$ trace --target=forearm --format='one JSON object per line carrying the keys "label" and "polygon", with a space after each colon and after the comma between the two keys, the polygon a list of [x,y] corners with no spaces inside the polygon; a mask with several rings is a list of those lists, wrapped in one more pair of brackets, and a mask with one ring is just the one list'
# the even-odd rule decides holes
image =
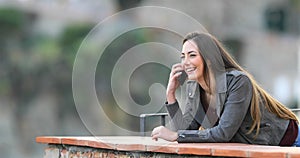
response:
{"label": "forearm", "polygon": [[179,105],[177,101],[176,101],[172,104],[167,104],[165,105],[169,114],[171,118],[171,120],[173,124],[176,131],[178,130],[193,129],[198,129],[199,125],[196,122],[191,114],[187,113],[183,114],[181,109],[180,109]]}

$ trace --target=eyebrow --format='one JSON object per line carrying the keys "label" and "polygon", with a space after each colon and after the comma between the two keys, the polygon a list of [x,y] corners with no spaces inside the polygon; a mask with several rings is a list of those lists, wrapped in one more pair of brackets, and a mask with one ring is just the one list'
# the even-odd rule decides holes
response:
{"label": "eyebrow", "polygon": [[[187,54],[194,53],[194,52],[197,53],[197,52],[192,50],[192,51],[187,52]],[[181,52],[181,54],[186,54],[183,52]]]}

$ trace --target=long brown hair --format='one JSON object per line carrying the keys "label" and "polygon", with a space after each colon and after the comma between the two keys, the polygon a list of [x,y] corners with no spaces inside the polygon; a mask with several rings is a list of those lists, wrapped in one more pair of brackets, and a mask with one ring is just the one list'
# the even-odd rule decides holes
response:
{"label": "long brown hair", "polygon": [[[269,94],[254,80],[253,76],[241,67],[231,56],[225,49],[221,43],[213,36],[207,33],[190,32],[184,39],[183,43],[190,40],[195,42],[201,55],[201,51],[200,48],[203,43],[208,42],[204,40],[209,40],[216,45],[216,50],[207,50],[210,51],[219,51],[221,55],[224,64],[225,70],[234,69],[244,72],[248,77],[252,85],[252,97],[251,101],[250,110],[251,116],[253,120],[253,124],[248,132],[248,135],[256,129],[255,137],[259,134],[261,118],[260,105],[261,101],[269,111],[277,115],[278,117],[289,120],[290,119],[294,120],[298,123],[297,117],[294,113],[281,103],[274,98]],[[206,84],[210,87],[209,69],[208,70],[207,64],[205,60],[203,60],[204,64],[204,77]]]}

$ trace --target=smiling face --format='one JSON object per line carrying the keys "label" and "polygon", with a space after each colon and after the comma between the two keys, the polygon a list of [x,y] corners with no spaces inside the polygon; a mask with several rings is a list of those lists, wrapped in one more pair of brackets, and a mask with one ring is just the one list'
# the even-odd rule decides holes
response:
{"label": "smiling face", "polygon": [[199,52],[199,50],[195,42],[191,40],[189,40],[185,42],[182,47],[181,60],[182,66],[183,64],[183,69],[185,70],[188,75],[188,79],[191,80],[195,80],[199,82],[205,81],[204,80],[204,63],[202,58]]}

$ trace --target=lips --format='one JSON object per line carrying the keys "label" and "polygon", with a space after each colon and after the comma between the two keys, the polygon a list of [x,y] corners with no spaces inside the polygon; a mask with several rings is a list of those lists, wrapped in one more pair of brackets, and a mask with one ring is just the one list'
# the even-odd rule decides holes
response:
{"label": "lips", "polygon": [[191,73],[195,71],[196,69],[196,67],[190,67],[192,68],[187,68],[184,70],[188,73]]}

